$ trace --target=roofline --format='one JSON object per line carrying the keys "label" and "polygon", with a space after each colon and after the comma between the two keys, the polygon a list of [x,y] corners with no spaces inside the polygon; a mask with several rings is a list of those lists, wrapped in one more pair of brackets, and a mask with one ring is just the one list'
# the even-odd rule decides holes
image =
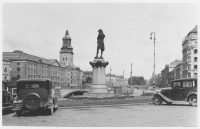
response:
{"label": "roofline", "polygon": [[181,81],[186,80],[197,80],[197,78],[182,78],[180,79],[172,80],[171,82]]}

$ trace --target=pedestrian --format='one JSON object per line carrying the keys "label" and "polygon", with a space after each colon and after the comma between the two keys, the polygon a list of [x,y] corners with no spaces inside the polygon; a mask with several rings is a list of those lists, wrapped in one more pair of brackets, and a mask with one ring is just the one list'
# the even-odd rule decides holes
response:
{"label": "pedestrian", "polygon": [[17,103],[17,102],[19,99],[16,93],[15,94],[14,92],[13,97],[12,103]]}

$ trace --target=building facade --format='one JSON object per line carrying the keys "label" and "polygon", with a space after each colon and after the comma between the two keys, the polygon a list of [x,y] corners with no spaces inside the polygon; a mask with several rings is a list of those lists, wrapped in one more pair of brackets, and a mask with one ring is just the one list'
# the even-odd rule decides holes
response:
{"label": "building facade", "polygon": [[[53,82],[53,87],[59,86],[63,88],[72,87],[77,87],[82,85],[82,71],[79,67],[75,67],[73,64],[73,49],[71,46],[71,37],[69,41],[69,38],[68,31],[66,31],[66,34],[63,39],[63,45],[60,52],[60,62],[55,59],[47,59],[33,55],[28,54],[18,50],[11,52],[3,52],[3,58],[5,61],[3,65],[4,70],[5,68],[10,69],[9,73],[10,73],[10,82],[8,82],[8,87],[12,88],[16,88],[16,82],[18,79],[39,78],[48,78],[52,80]],[[9,62],[10,68],[7,66],[8,62],[5,60],[9,60]],[[9,90],[12,91],[12,89]]]}
{"label": "building facade", "polygon": [[106,83],[107,87],[111,87],[116,86],[116,76],[113,74],[108,73],[107,75],[106,73]]}
{"label": "building facade", "polygon": [[8,82],[9,80],[10,82],[10,71],[11,69],[10,64],[10,60],[6,59],[3,59],[2,74],[2,85],[4,90],[8,90],[7,86]]}
{"label": "building facade", "polygon": [[182,56],[183,60],[182,65],[182,77],[184,78],[188,78],[197,77],[198,62],[198,50],[197,46],[198,42],[197,31],[197,26],[195,26],[195,28],[190,31],[183,40],[182,43]]}

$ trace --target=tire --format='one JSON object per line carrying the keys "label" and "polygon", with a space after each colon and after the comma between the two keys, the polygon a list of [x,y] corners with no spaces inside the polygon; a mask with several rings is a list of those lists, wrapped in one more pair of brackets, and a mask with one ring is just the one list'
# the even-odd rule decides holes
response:
{"label": "tire", "polygon": [[156,95],[156,96],[153,97],[153,103],[156,105],[160,105],[162,102],[162,98],[161,97]]}
{"label": "tire", "polygon": [[189,101],[188,99],[190,105],[192,106],[196,106],[197,104],[197,96],[195,95],[193,95],[189,97]]}
{"label": "tire", "polygon": [[16,112],[16,116],[18,117],[22,116],[22,112],[23,111],[19,110],[17,111]]}

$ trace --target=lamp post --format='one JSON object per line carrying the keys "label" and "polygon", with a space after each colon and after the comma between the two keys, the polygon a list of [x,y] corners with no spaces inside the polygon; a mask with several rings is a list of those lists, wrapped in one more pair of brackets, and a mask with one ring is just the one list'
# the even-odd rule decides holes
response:
{"label": "lamp post", "polygon": [[152,75],[156,74],[155,73],[155,40],[156,38],[155,37],[156,33],[155,32],[151,32],[150,35],[150,41],[152,39],[152,35],[154,35],[154,65],[153,74]]}

